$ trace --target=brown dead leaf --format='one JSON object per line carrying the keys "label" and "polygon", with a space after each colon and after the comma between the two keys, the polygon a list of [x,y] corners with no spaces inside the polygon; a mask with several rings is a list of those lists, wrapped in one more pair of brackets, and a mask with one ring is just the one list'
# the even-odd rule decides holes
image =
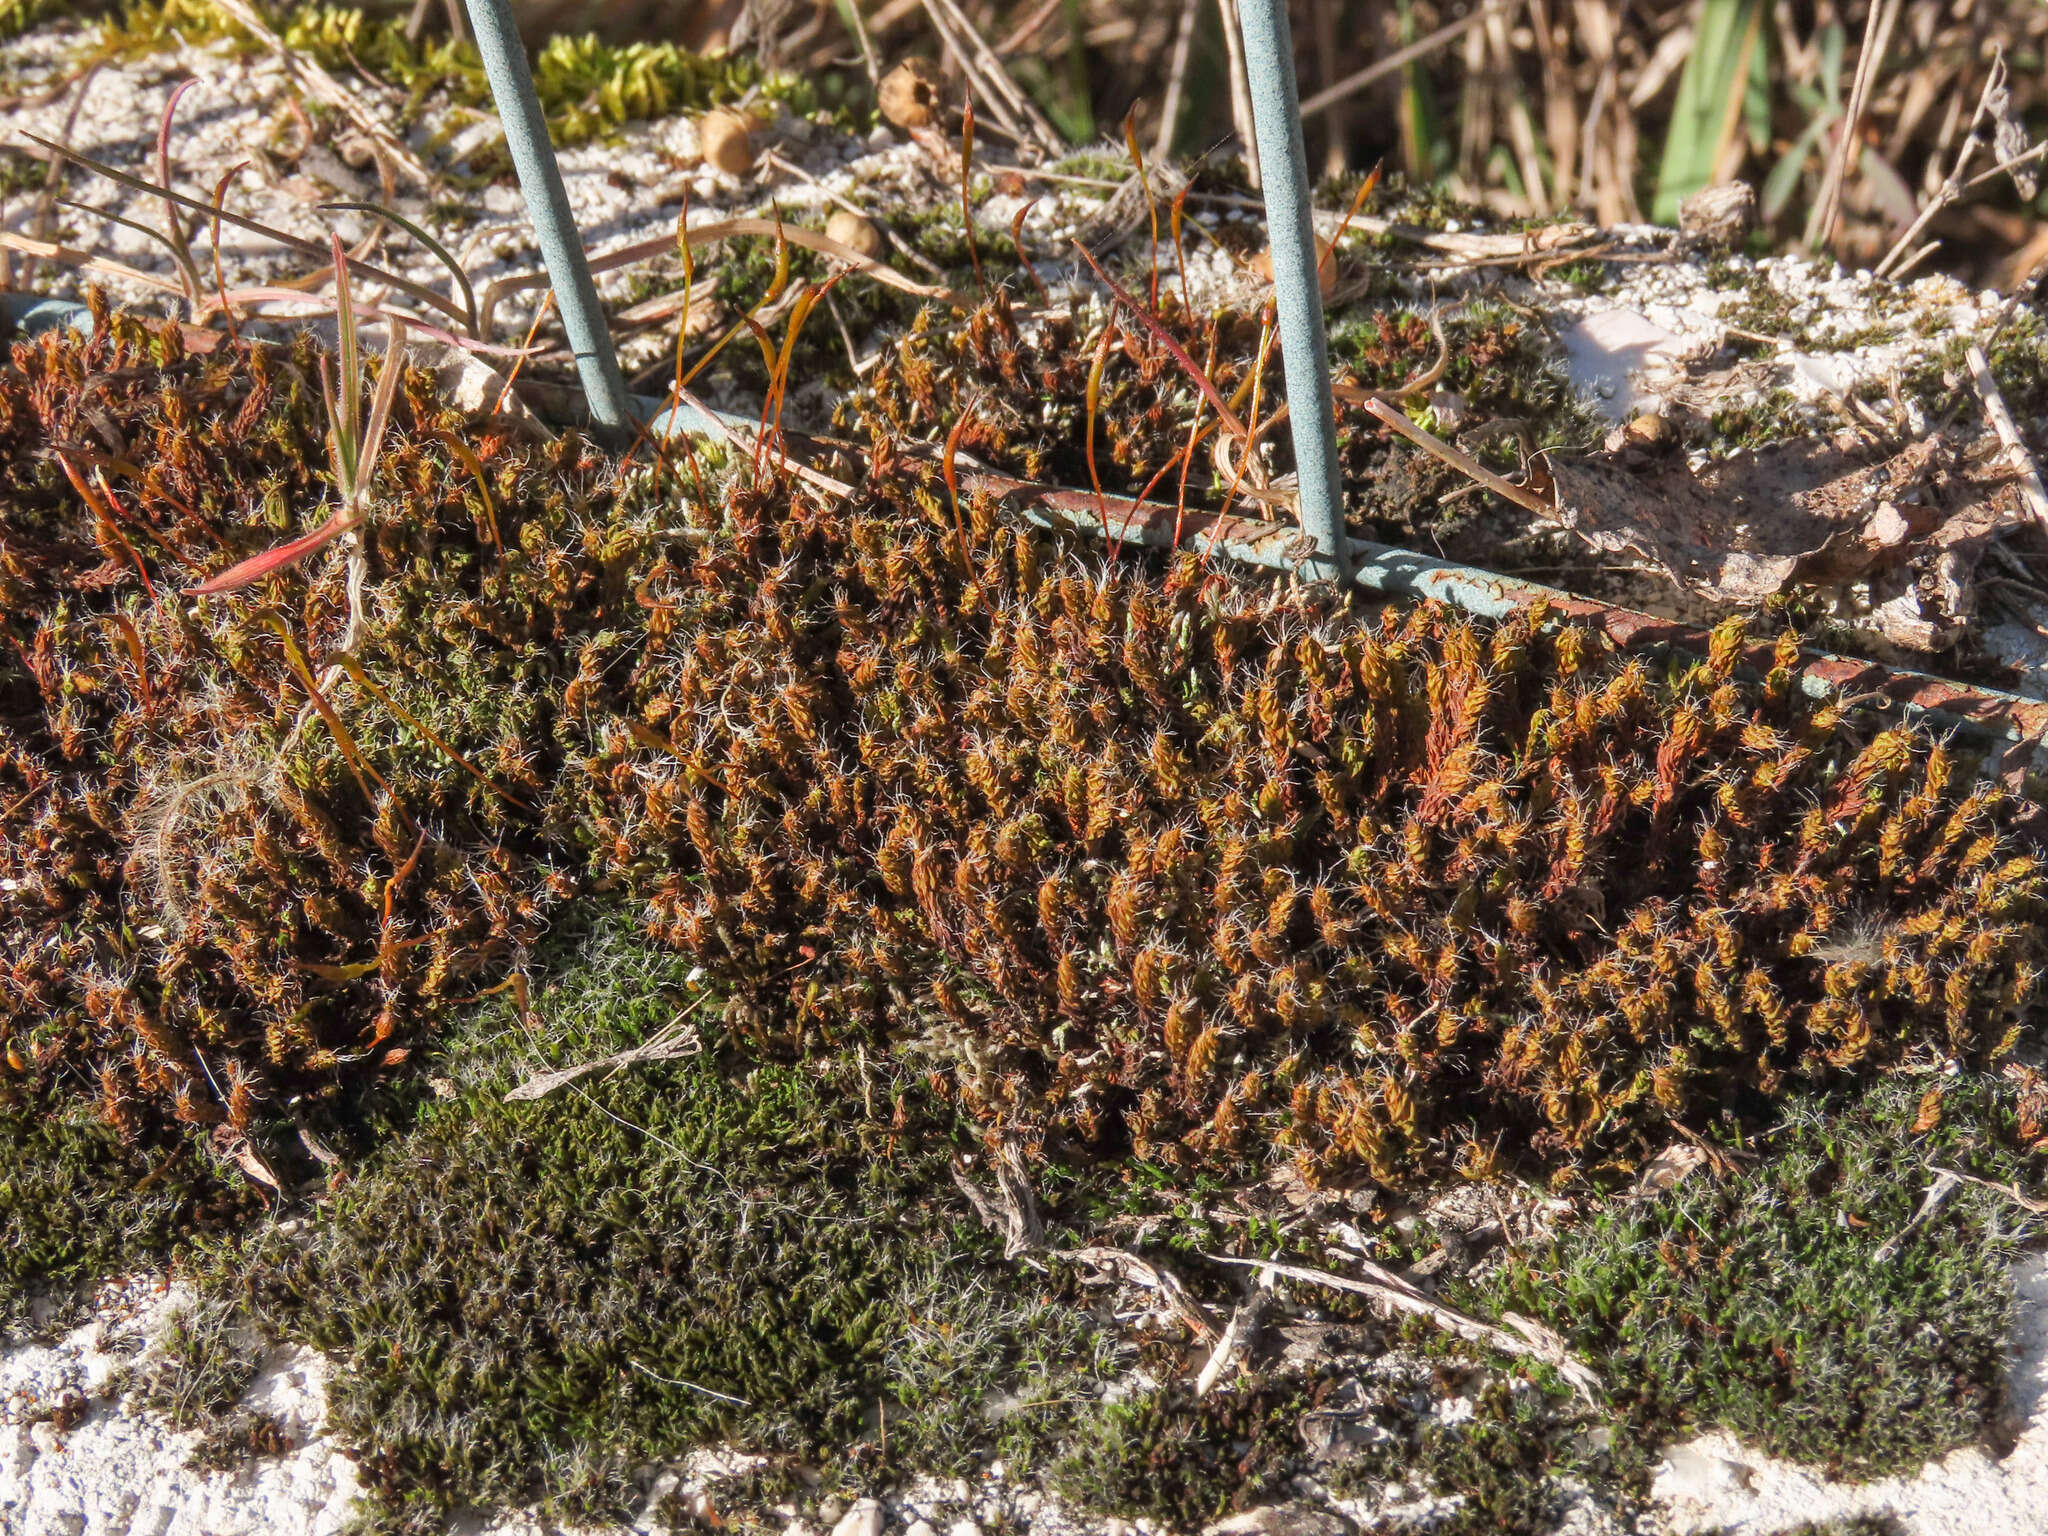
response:
{"label": "brown dead leaf", "polygon": [[1704,1147],[1680,1140],[1656,1155],[1642,1169],[1636,1188],[1639,1195],[1671,1189],[1710,1159]]}
{"label": "brown dead leaf", "polygon": [[1941,526],[1950,514],[1944,495],[1956,455],[1940,436],[1915,443],[1888,459],[1873,464],[1848,445],[1820,440],[1793,441],[1731,456],[1696,473],[1681,459],[1642,457],[1617,436],[1600,452],[1577,458],[1549,455],[1559,519],[1597,550],[1646,558],[1684,585],[1712,599],[1737,604],[1758,603],[1798,582],[1844,583],[1901,563],[1913,545]]}
{"label": "brown dead leaf", "polygon": [[1913,1134],[1923,1134],[1937,1128],[1941,1122],[1944,1090],[1938,1086],[1928,1090],[1921,1099],[1915,1119],[1911,1128]]}

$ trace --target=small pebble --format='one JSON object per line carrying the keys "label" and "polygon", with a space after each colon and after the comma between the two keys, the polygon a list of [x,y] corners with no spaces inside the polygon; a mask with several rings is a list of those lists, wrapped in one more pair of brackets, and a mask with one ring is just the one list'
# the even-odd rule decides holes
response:
{"label": "small pebble", "polygon": [[861,255],[871,259],[878,259],[884,252],[884,243],[880,232],[870,220],[847,209],[835,209],[829,217],[825,232],[827,237],[849,247]]}

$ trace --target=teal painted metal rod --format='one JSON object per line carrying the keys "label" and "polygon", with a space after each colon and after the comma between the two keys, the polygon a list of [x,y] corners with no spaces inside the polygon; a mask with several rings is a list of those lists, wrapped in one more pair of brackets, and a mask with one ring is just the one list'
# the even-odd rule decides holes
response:
{"label": "teal painted metal rod", "polygon": [[1278,322],[1298,477],[1299,514],[1302,530],[1322,554],[1310,564],[1315,573],[1342,581],[1348,576],[1349,546],[1344,534],[1334,409],[1306,160],[1286,0],[1237,0],[1268,221]]}
{"label": "teal painted metal rod", "polygon": [[576,364],[595,430],[606,438],[622,442],[632,427],[625,385],[588,262],[569,204],[526,53],[508,0],[466,0],[471,25]]}

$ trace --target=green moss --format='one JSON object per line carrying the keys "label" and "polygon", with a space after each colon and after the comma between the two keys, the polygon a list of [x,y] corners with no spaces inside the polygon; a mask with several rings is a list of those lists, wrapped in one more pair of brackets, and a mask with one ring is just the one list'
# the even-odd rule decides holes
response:
{"label": "green moss", "polygon": [[47,20],[72,13],[73,9],[68,0],[0,0],[0,40],[10,39]]}
{"label": "green moss", "polygon": [[1711,430],[1706,440],[1718,455],[1764,446],[1812,433],[1813,412],[1782,385],[1753,398],[1730,398],[1717,406],[1710,419]]}
{"label": "green moss", "polygon": [[[431,1522],[453,1505],[541,1498],[559,1510],[592,1513],[621,1506],[632,1466],[714,1442],[812,1457],[855,1471],[914,1466],[963,1471],[1003,1437],[1024,1437],[1045,1404],[1070,1402],[1106,1367],[1090,1321],[998,1258],[950,1184],[951,1122],[915,1078],[881,1061],[739,1065],[709,1052],[587,1078],[538,1102],[505,1103],[503,1093],[532,1070],[611,1052],[717,1004],[692,986],[687,960],[649,950],[611,921],[577,947],[572,965],[536,994],[529,1030],[505,1007],[487,1010],[443,1064],[458,1086],[359,1172],[301,1239],[272,1228],[214,1253],[208,1283],[274,1334],[330,1351],[346,1366],[332,1396],[335,1427],[357,1447],[392,1519]],[[1012,1405],[996,1434],[981,1422],[986,1401]]]}
{"label": "green moss", "polygon": [[42,1106],[0,1106],[0,1337],[21,1330],[30,1320],[30,1302],[40,1296],[59,1302],[102,1276],[161,1265],[195,1228],[244,1215],[251,1201],[226,1192],[195,1142],[179,1140],[149,1149],[124,1147],[111,1129],[87,1119],[82,1111],[52,1115]]}
{"label": "green moss", "polygon": [[[2048,410],[2048,325],[2032,310],[2016,310],[1985,349],[1992,374],[2009,407],[2023,420]],[[1902,378],[1902,392],[1931,410],[1947,410],[1955,401],[1958,380],[1966,392],[1970,375],[1966,354],[1972,342],[1983,343],[1979,336],[1949,334],[1948,339]]]}
{"label": "green moss", "polygon": [[40,192],[47,183],[47,170],[42,162],[11,148],[0,149],[0,202]]}
{"label": "green moss", "polygon": [[1116,183],[1120,183],[1133,175],[1133,168],[1127,154],[1103,146],[1070,153],[1055,162],[1050,168],[1057,175],[1088,178]]}
{"label": "green moss", "polygon": [[[1474,419],[1511,419],[1524,423],[1538,447],[1587,443],[1601,435],[1594,416],[1573,390],[1556,352],[1541,331],[1508,305],[1476,298],[1440,320],[1450,353],[1439,387],[1462,394]],[[1397,308],[1346,316],[1331,328],[1332,363],[1352,369],[1365,386],[1390,390],[1419,375],[1435,362],[1439,350],[1424,310]]]}
{"label": "green moss", "polygon": [[[558,35],[547,39],[533,59],[534,81],[556,144],[577,144],[633,121],[708,108],[758,86],[763,96],[802,114],[815,108],[815,92],[797,77],[764,74],[750,58],[694,54],[669,42],[610,45],[591,35]],[[337,73],[362,65],[409,92],[406,121],[429,95],[438,91],[462,105],[488,109],[490,97],[480,57],[471,43],[438,36],[415,43],[405,37],[403,16],[371,16],[353,7],[305,3],[292,10],[277,29],[287,46]],[[109,55],[144,53],[181,43],[225,38],[255,48],[235,22],[205,0],[136,0],[108,25],[96,46]]]}
{"label": "green moss", "polygon": [[2006,1180],[2038,1172],[2014,1148],[2018,1096],[1996,1079],[1938,1080],[1939,1123],[1920,1131],[1934,1111],[1922,1103],[1927,1081],[1888,1080],[1854,1103],[1793,1100],[1749,1148],[1756,1159],[1732,1174],[1697,1173],[1657,1199],[1624,1201],[1540,1249],[1524,1252],[1471,1298],[1476,1308],[1528,1312],[1560,1329],[1583,1355],[1600,1361],[1616,1407],[1635,1435],[1653,1440],[1719,1425],[1765,1451],[1860,1477],[1902,1471],[1982,1435],[1998,1420],[2011,1297],[2009,1264],[2045,1231],[2042,1222],[1993,1192],[1965,1187],[1887,1259],[1882,1246],[1907,1228],[1936,1164]]}
{"label": "green moss", "polygon": [[108,1390],[163,1418],[173,1429],[200,1433],[187,1464],[205,1470],[231,1470],[251,1453],[277,1452],[286,1448],[287,1434],[275,1416],[241,1406],[257,1377],[265,1349],[260,1337],[227,1303],[215,1298],[178,1312],[141,1362],[117,1372]]}
{"label": "green moss", "polygon": [[1302,1384],[1262,1382],[1198,1397],[1182,1382],[1106,1407],[1086,1420],[1051,1473],[1051,1484],[1066,1497],[1094,1509],[1155,1520],[1171,1531],[1193,1531],[1227,1514],[1273,1500],[1301,1468],[1304,1448],[1297,1427],[1301,1415],[1315,1406],[1315,1392]]}

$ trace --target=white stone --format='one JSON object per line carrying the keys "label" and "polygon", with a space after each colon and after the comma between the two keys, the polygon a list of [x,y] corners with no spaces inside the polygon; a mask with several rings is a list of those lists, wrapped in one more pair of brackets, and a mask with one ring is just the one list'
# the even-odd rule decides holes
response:
{"label": "white stone", "polygon": [[879,1500],[872,1498],[861,1498],[839,1518],[833,1527],[831,1536],[881,1536],[886,1520],[884,1509]]}

